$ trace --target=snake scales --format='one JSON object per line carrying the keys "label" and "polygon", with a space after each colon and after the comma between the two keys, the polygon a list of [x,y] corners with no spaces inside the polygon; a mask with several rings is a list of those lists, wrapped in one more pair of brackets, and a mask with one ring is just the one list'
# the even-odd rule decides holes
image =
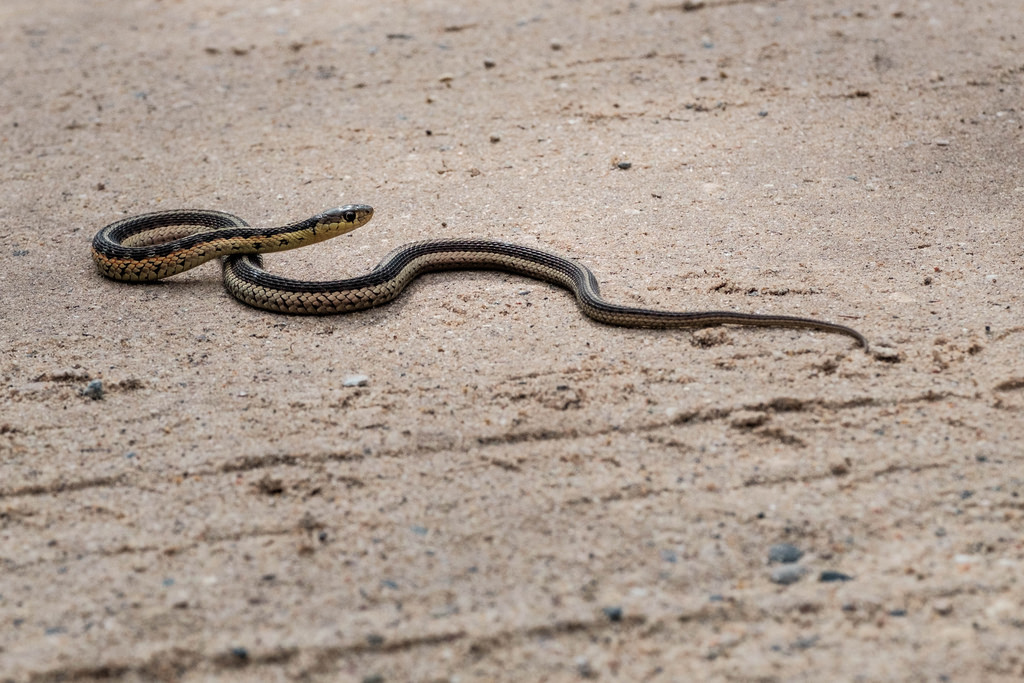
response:
{"label": "snake scales", "polygon": [[424,272],[472,269],[500,270],[553,283],[574,292],[580,310],[592,319],[610,325],[645,328],[692,328],[723,324],[807,329],[852,336],[866,351],[869,343],[862,334],[847,326],[804,317],[724,311],[674,312],[615,305],[601,298],[597,280],[588,267],[564,257],[533,248],[487,239],[435,239],[410,243],[393,250],[370,273],[349,279],[332,281],[303,281],[274,276],[263,269],[260,254],[300,247],[344,234],[368,223],[374,211],[367,205],[346,205],[285,226],[270,228],[252,227],[233,214],[207,210],[162,211],[122,219],[101,229],[92,240],[92,255],[102,275],[124,281],[150,281],[174,275],[221,256],[226,287],[231,294],[247,304],[274,312],[297,314],[323,314],[351,312],[381,305],[395,299],[411,281]]}

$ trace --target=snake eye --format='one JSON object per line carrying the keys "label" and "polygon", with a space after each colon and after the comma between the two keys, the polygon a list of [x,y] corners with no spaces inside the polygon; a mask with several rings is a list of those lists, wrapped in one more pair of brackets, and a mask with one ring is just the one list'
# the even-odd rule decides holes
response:
{"label": "snake eye", "polygon": [[356,220],[356,212],[352,211],[345,211],[342,216],[345,221],[351,223]]}

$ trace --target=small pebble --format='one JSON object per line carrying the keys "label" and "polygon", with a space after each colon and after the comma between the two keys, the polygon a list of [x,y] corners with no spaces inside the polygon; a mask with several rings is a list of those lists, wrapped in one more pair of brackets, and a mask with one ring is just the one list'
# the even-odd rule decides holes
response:
{"label": "small pebble", "polygon": [[493,144],[500,142],[501,138],[500,135],[496,134],[491,134],[489,137],[489,141]]}
{"label": "small pebble", "polygon": [[819,582],[843,582],[852,580],[853,577],[844,573],[836,571],[827,570],[822,572],[819,577]]}
{"label": "small pebble", "polygon": [[796,639],[792,644],[792,648],[799,650],[809,649],[815,646],[820,641],[820,637],[816,635]]}
{"label": "small pebble", "polygon": [[623,609],[619,606],[610,606],[602,608],[603,613],[611,622],[621,622],[623,615]]}
{"label": "small pebble", "polygon": [[803,551],[791,544],[785,543],[770,545],[769,552],[769,562],[786,564],[798,562],[804,555]]}
{"label": "small pebble", "polygon": [[626,170],[631,169],[632,163],[627,161],[617,162],[616,167],[621,170]]}
{"label": "small pebble", "polygon": [[829,464],[829,472],[835,476],[844,476],[850,472],[850,461],[847,457],[844,461],[834,461]]}
{"label": "small pebble", "polygon": [[905,609],[897,608],[898,609],[893,609],[888,612],[889,615],[893,617],[904,617],[908,614]]}
{"label": "small pebble", "polygon": [[807,571],[803,566],[794,564],[786,564],[772,570],[770,577],[771,581],[778,584],[785,585],[793,584],[801,579]]}
{"label": "small pebble", "polygon": [[343,387],[356,387],[369,385],[369,377],[365,375],[356,374],[358,375],[350,375],[345,377],[343,381]]}
{"label": "small pebble", "polygon": [[98,379],[89,382],[86,387],[82,390],[81,394],[86,397],[94,400],[98,400],[102,399],[104,394],[102,381]]}
{"label": "small pebble", "polygon": [[231,655],[240,661],[244,661],[248,660],[249,655],[247,649],[243,647],[233,647],[230,651]]}
{"label": "small pebble", "polygon": [[486,69],[490,69],[494,68],[497,64],[495,60],[489,59],[484,59],[483,64]]}
{"label": "small pebble", "polygon": [[949,615],[953,610],[953,606],[951,602],[947,600],[939,600],[934,603],[932,607],[935,613],[942,616]]}

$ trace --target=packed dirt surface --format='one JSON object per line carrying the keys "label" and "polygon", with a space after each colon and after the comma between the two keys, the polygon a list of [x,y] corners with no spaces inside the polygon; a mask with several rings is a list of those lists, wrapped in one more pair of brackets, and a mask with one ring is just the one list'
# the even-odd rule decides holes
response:
{"label": "packed dirt surface", "polygon": [[[550,681],[1018,680],[1024,673],[1024,295],[1024,16],[1018,0],[759,0],[454,3],[299,0],[132,0],[128,2],[4,0],[0,19],[0,680]],[[547,249],[589,265],[609,300],[638,307],[804,315],[852,326],[872,342],[868,353],[848,337],[803,330],[725,326],[671,331],[608,328],[582,316],[568,291],[510,274],[478,272],[427,274],[389,306],[337,317],[282,316],[247,307],[226,294],[215,263],[156,284],[127,285],[100,277],[89,254],[96,230],[127,215],[180,207],[227,210],[255,225],[280,225],[356,201],[375,207],[374,221],[350,235],[264,259],[273,273],[316,280],[360,275],[405,241],[476,235]]]}

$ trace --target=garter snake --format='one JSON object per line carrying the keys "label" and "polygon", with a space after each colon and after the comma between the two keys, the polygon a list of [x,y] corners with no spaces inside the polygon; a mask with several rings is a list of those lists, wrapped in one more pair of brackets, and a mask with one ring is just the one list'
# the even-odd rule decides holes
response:
{"label": "garter snake", "polygon": [[695,328],[723,324],[808,329],[851,336],[867,351],[868,343],[862,334],[847,326],[804,317],[724,311],[673,312],[616,305],[601,298],[596,277],[586,266],[564,257],[533,248],[494,240],[473,238],[437,239],[408,243],[392,251],[370,273],[349,279],[330,281],[303,281],[274,276],[263,269],[260,254],[295,248],[347,233],[369,222],[374,210],[366,205],[346,205],[285,226],[270,228],[252,227],[233,214],[207,210],[162,211],[122,219],[99,230],[92,243],[92,255],[102,275],[124,281],[149,281],[171,276],[222,256],[224,280],[230,294],[247,304],[275,312],[295,314],[324,314],[352,312],[393,301],[418,274],[435,271],[475,269],[499,270],[550,282],[572,291],[582,312],[596,321],[611,325],[645,328]]}

